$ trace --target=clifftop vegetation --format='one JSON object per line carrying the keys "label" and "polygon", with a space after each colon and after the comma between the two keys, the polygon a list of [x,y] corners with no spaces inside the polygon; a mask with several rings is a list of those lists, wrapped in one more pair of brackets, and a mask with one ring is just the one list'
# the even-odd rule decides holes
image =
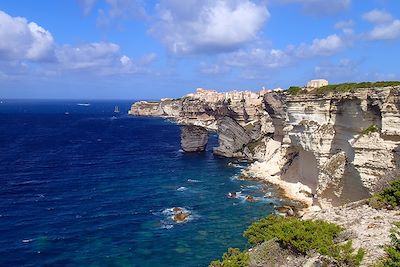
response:
{"label": "clifftop vegetation", "polygon": [[295,95],[303,93],[306,94],[308,93],[323,94],[341,92],[349,92],[356,89],[371,88],[377,88],[395,86],[400,86],[400,81],[380,81],[376,82],[368,82],[352,83],[348,83],[334,84],[325,86],[311,90],[308,91],[297,86],[292,86],[288,88],[287,93],[291,95]]}
{"label": "clifftop vegetation", "polygon": [[[344,229],[338,225],[320,220],[303,220],[293,217],[285,217],[274,215],[270,215],[254,223],[243,233],[251,245],[259,245],[264,242],[275,241],[280,245],[282,249],[286,249],[296,254],[305,256],[310,253],[317,252],[321,255],[326,256],[326,263],[334,263],[340,266],[359,266],[364,255],[364,251],[360,249],[356,252],[352,249],[352,240],[342,243],[337,243],[336,238]],[[247,266],[247,262],[250,260],[249,252],[230,248],[224,255],[221,261],[214,261],[209,265],[212,267],[220,267],[224,266],[237,267]]]}

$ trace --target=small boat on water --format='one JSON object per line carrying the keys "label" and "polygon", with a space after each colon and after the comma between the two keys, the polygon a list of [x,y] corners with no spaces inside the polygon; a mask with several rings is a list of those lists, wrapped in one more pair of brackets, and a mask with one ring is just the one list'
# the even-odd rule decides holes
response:
{"label": "small boat on water", "polygon": [[119,113],[120,111],[118,106],[115,106],[114,113]]}
{"label": "small boat on water", "polygon": [[91,105],[88,103],[79,103],[76,105],[81,106],[85,106],[86,107]]}

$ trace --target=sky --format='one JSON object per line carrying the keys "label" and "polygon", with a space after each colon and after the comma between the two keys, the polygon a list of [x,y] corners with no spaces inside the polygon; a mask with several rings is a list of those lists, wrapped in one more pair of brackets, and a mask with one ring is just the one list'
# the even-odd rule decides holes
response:
{"label": "sky", "polygon": [[83,99],[156,99],[164,97],[178,97],[194,91],[199,87],[221,91],[234,90],[259,90],[263,88],[287,88],[292,85],[303,86],[311,79],[324,78],[331,83],[391,80],[400,80],[400,0],[157,0],[40,0],[34,1],[18,0],[4,1],[0,3],[0,98]]}

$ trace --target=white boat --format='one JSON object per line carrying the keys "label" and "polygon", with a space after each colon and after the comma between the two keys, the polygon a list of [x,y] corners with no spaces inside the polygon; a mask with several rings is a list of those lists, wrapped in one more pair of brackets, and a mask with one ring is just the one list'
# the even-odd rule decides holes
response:
{"label": "white boat", "polygon": [[85,106],[86,107],[91,105],[88,103],[79,103],[76,105],[81,106]]}
{"label": "white boat", "polygon": [[114,113],[119,113],[120,111],[118,106],[115,106]]}

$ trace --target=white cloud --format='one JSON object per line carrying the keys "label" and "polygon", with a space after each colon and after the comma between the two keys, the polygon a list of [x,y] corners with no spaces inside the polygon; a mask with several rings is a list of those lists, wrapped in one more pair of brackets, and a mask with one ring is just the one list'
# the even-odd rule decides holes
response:
{"label": "white cloud", "polygon": [[384,10],[379,10],[375,9],[368,12],[363,15],[363,19],[371,23],[378,24],[388,23],[393,21],[393,18],[391,14]]}
{"label": "white cloud", "polygon": [[322,39],[314,39],[311,45],[303,44],[293,50],[296,56],[301,58],[317,56],[327,56],[332,55],[342,50],[347,46],[341,37],[335,34],[334,34]]}
{"label": "white cloud", "polygon": [[57,46],[50,32],[33,22],[28,22],[27,19],[20,17],[12,17],[4,12],[0,11],[0,71],[2,77],[16,77],[31,74],[45,74],[50,73],[55,74],[68,71],[83,71],[98,75],[128,74],[147,73],[151,72],[149,66],[157,56],[153,53],[147,54],[140,58],[134,59],[122,54],[120,47],[116,44],[107,42],[89,43],[76,46],[69,45]]}
{"label": "white cloud", "polygon": [[347,9],[351,6],[352,0],[328,0],[330,1],[324,0],[274,0],[278,3],[298,3],[303,5],[304,12],[307,14],[317,16],[333,15],[343,11]]}
{"label": "white cloud", "polygon": [[395,20],[388,24],[384,24],[375,26],[373,30],[368,34],[369,39],[372,40],[391,40],[395,39],[400,38],[400,20]]}
{"label": "white cloud", "polygon": [[0,60],[23,60],[42,61],[51,59],[53,55],[52,53],[54,48],[54,40],[50,32],[33,22],[28,22],[24,17],[13,17],[0,10]]}
{"label": "white cloud", "polygon": [[267,44],[259,42],[254,44],[249,47],[241,49],[235,52],[225,53],[218,56],[216,63],[212,64],[202,64],[201,68],[201,72],[205,74],[221,74],[226,73],[234,69],[240,69],[244,73],[252,74],[249,76],[254,76],[259,77],[265,73],[265,71],[283,68],[305,59],[320,56],[331,56],[345,49],[350,44],[343,40],[343,38],[335,34],[320,39],[316,38],[311,44],[305,44],[305,43],[295,46],[293,45],[289,46],[285,49],[278,49],[270,48]]}
{"label": "white cloud", "polygon": [[156,6],[158,18],[151,28],[150,32],[159,38],[173,54],[184,54],[210,52],[218,52],[231,51],[256,38],[264,23],[268,19],[270,15],[266,7],[248,0],[190,0],[186,1],[170,0],[163,0]]}
{"label": "white cloud", "polygon": [[153,62],[156,56],[155,54],[149,54],[144,56],[136,61],[125,55],[121,55],[120,47],[113,43],[108,43],[102,42],[100,43],[92,43],[74,47],[69,45],[66,45],[57,50],[56,55],[62,70],[82,71],[80,70],[90,71],[100,75],[127,74],[144,73],[150,70],[146,67]]}
{"label": "white cloud", "polygon": [[345,29],[352,28],[354,26],[354,22],[351,20],[347,20],[343,21],[340,21],[335,24],[335,28],[338,29]]}
{"label": "white cloud", "polygon": [[277,68],[285,66],[289,64],[291,60],[290,56],[285,52],[281,50],[276,49],[260,48],[257,47],[245,50],[241,50],[224,56],[221,58],[225,65],[233,67],[239,67],[243,68],[254,67],[261,67],[270,69]]}
{"label": "white cloud", "polygon": [[82,69],[97,68],[112,65],[114,61],[118,58],[119,46],[115,44],[111,43],[92,43],[90,44],[86,44],[79,46],[74,47],[69,45],[66,45],[57,50],[56,54],[58,60],[62,65],[66,69]]}

